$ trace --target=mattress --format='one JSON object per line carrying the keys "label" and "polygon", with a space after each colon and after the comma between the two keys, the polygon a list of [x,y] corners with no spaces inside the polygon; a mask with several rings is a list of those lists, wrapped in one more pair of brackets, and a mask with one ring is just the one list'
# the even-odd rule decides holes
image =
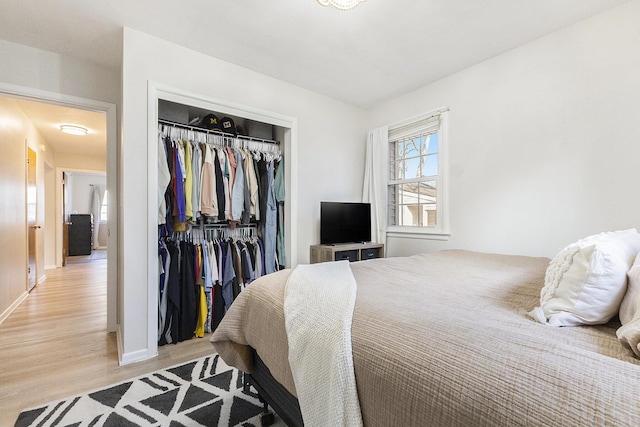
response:
{"label": "mattress", "polygon": [[[538,324],[525,314],[538,304],[548,259],[461,251],[443,251],[436,253],[365,261],[349,264],[358,286],[352,326],[352,346],[357,388],[364,424],[368,426],[463,426],[480,425],[503,426],[573,426],[596,425],[637,426],[640,422],[640,361],[617,341],[615,332],[619,324],[614,322],[605,325],[561,328]],[[275,379],[295,396],[296,392],[288,362],[288,348],[283,311],[284,288],[291,270],[284,270],[256,280],[239,295],[211,339],[215,348],[227,363],[250,374],[253,367],[252,348],[261,357]]]}

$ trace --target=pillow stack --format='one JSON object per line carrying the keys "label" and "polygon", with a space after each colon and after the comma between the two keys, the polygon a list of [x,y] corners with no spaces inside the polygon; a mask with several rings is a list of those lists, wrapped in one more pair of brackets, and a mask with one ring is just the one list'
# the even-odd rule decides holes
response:
{"label": "pillow stack", "polygon": [[[619,312],[627,287],[627,274],[640,251],[640,234],[634,229],[621,231],[602,233],[584,238],[564,248],[550,263],[545,276],[545,285],[541,291],[540,306],[533,309],[529,315],[537,321],[554,326],[569,326],[601,324],[606,323]],[[640,340],[640,302],[628,302],[627,306],[634,307],[632,316],[636,321],[635,339]],[[637,281],[640,288],[640,262],[637,271]]]}

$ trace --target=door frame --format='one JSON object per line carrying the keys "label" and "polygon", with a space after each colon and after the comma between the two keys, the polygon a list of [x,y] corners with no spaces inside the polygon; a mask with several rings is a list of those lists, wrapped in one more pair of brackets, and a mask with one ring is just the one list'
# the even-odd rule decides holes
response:
{"label": "door frame", "polygon": [[[108,172],[104,170],[98,170],[77,168],[63,167],[56,166],[56,172],[55,185],[58,196],[56,200],[56,264],[58,268],[63,266],[63,225],[66,220],[65,216],[64,207],[65,201],[63,191],[63,178],[62,174],[65,172],[98,175],[107,175],[108,179]],[[109,241],[107,244],[107,252],[109,249]],[[92,237],[92,244],[93,242],[93,235]]]}
{"label": "door frame", "polygon": [[[40,282],[40,273],[43,268],[38,262],[38,255],[37,230],[41,228],[38,222],[38,216],[40,207],[38,200],[38,192],[42,190],[38,185],[38,152],[30,146],[28,140],[25,138],[25,151],[27,164],[26,167],[25,185],[26,207],[27,257],[27,292],[30,292]],[[30,216],[29,208],[30,197],[34,197],[34,208],[33,217]],[[36,193],[32,196],[28,195],[32,177]],[[31,164],[31,153],[33,153],[34,165]],[[32,261],[33,261],[34,272],[31,271]]]}
{"label": "door frame", "polygon": [[[108,230],[107,257],[107,332],[117,332],[118,315],[118,277],[119,273],[118,256],[118,223],[120,190],[119,192],[118,161],[117,108],[116,104],[49,91],[0,82],[0,95],[25,99],[79,109],[104,113],[106,114],[106,124],[107,190],[109,190],[108,217],[107,226]],[[56,230],[56,240],[62,237],[62,226],[60,222],[60,235]],[[56,263],[58,255],[56,253]]]}

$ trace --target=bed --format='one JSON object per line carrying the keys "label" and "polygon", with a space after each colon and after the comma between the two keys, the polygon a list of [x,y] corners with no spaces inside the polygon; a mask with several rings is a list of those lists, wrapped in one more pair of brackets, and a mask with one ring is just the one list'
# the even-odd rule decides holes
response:
{"label": "bed", "polygon": [[[536,322],[526,314],[539,303],[549,259],[451,250],[405,257],[387,258],[351,263],[350,267],[358,286],[351,331],[353,362],[362,418],[364,426],[635,426],[640,425],[640,360],[619,342],[615,332],[620,325],[616,319],[598,326],[554,327]],[[288,360],[288,346],[283,309],[285,286],[291,270],[283,270],[256,280],[239,295],[211,339],[216,350],[227,363],[247,373],[258,390],[290,426],[303,424],[295,404],[296,390]]]}

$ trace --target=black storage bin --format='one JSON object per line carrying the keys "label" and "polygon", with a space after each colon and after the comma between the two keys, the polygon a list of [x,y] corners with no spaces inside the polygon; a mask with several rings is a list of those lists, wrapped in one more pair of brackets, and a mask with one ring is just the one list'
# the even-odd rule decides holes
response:
{"label": "black storage bin", "polygon": [[378,248],[370,248],[366,249],[362,249],[361,252],[361,260],[364,260],[378,258],[380,257],[379,253],[380,249]]}
{"label": "black storage bin", "polygon": [[70,217],[68,229],[68,256],[86,255],[90,255],[92,246],[92,215],[88,214],[72,214]]}
{"label": "black storage bin", "polygon": [[347,260],[351,262],[357,261],[358,259],[358,251],[356,250],[348,250],[344,251],[336,251],[335,254],[335,260],[338,261],[343,260]]}

